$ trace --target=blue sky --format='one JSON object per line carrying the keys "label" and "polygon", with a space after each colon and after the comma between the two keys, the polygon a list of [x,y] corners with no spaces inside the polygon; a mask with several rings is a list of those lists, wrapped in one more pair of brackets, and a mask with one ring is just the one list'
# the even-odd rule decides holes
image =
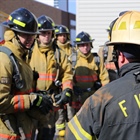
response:
{"label": "blue sky", "polygon": [[69,0],[69,12],[70,12],[74,14],[76,14],[76,0]]}

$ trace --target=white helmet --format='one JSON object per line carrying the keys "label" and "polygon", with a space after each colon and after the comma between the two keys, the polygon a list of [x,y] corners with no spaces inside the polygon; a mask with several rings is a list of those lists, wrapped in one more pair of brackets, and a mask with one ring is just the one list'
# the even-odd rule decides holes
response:
{"label": "white helmet", "polygon": [[126,43],[124,44],[135,44],[140,45],[140,12],[136,11],[128,11],[118,18],[113,27],[112,32],[111,41],[107,44],[109,45],[122,44]]}

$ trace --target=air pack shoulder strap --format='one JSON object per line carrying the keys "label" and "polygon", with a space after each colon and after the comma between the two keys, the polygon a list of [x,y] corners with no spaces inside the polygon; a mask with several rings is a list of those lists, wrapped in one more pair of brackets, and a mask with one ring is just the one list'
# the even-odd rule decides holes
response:
{"label": "air pack shoulder strap", "polygon": [[55,50],[55,58],[57,62],[57,72],[56,76],[55,81],[57,80],[59,76],[59,71],[60,73],[59,69],[60,71],[59,65],[60,67],[60,51],[58,47],[56,47]]}
{"label": "air pack shoulder strap", "polygon": [[105,43],[103,47],[103,51],[104,63],[106,61],[108,56],[108,50],[109,52],[108,47],[106,44],[110,41],[105,42]]}
{"label": "air pack shoulder strap", "polygon": [[24,85],[23,82],[20,72],[19,73],[18,62],[17,63],[16,59],[12,51],[8,48],[4,46],[0,46],[0,52],[2,52],[6,54],[7,54],[13,65],[13,79],[15,83],[16,88],[20,89],[23,88]]}
{"label": "air pack shoulder strap", "polygon": [[95,62],[99,69],[100,62],[100,58],[98,54],[96,53],[92,53],[94,57],[95,61]]}
{"label": "air pack shoulder strap", "polygon": [[77,50],[72,49],[72,53],[68,58],[68,60],[70,60],[72,64],[72,69],[74,75],[75,72],[75,66],[77,62]]}
{"label": "air pack shoulder strap", "polygon": [[97,64],[98,69],[97,72],[99,77],[100,71],[100,59],[99,55],[95,52],[95,54],[93,51],[92,55],[93,54],[95,60],[96,66]]}
{"label": "air pack shoulder strap", "polygon": [[55,39],[53,42],[53,48],[55,55],[55,57],[57,64],[56,68],[57,70],[56,76],[54,82],[56,86],[60,86],[61,84],[61,83],[58,78],[59,78],[60,70],[60,48],[57,46],[56,41]]}

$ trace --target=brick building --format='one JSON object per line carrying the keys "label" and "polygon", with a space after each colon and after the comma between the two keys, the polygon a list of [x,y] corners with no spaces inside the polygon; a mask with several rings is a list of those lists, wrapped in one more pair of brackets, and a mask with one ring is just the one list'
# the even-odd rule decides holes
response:
{"label": "brick building", "polygon": [[24,7],[26,8],[36,15],[36,17],[40,17],[39,16],[44,14],[50,17],[54,20],[55,24],[62,24],[66,26],[70,29],[71,36],[71,40],[73,40],[75,37],[75,32],[76,28],[74,24],[72,23],[75,22],[76,17],[75,14],[72,14],[61,10],[39,2],[31,0],[1,0],[0,9],[2,11],[8,14],[9,14],[16,9],[21,8],[19,7]]}

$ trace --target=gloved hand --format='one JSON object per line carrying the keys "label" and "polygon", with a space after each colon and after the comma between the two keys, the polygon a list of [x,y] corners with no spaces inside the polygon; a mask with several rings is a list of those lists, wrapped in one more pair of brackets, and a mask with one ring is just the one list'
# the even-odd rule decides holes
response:
{"label": "gloved hand", "polygon": [[52,110],[53,107],[53,103],[51,97],[48,96],[48,95],[40,93],[31,93],[30,95],[31,103],[31,107],[38,107],[42,114],[46,115],[50,110]]}
{"label": "gloved hand", "polygon": [[59,94],[55,95],[56,103],[56,105],[62,105],[66,104],[70,102],[72,98],[72,90],[68,88],[64,90]]}

